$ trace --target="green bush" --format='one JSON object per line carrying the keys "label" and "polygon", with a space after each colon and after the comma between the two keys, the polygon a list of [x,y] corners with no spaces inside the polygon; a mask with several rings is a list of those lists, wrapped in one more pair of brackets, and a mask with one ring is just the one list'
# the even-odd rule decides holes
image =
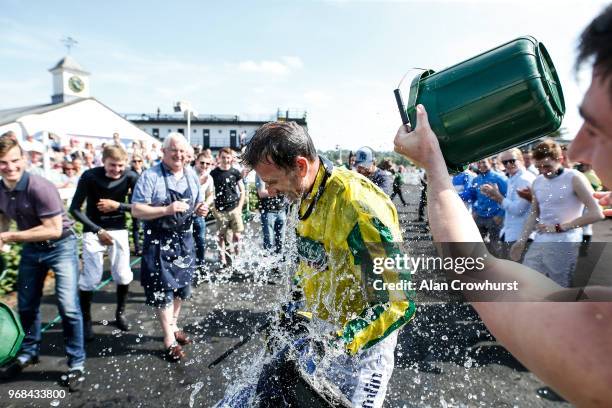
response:
{"label": "green bush", "polygon": [[257,195],[257,191],[254,183],[250,183],[248,189],[248,195],[247,197],[249,205],[249,210],[254,212],[257,208],[258,210],[259,200]]}
{"label": "green bush", "polygon": [[21,244],[15,244],[15,245],[11,245],[11,249],[6,253],[2,254],[5,260],[6,264],[6,271],[4,275],[0,281],[0,295],[4,295],[13,291],[17,280],[17,273],[20,259]]}

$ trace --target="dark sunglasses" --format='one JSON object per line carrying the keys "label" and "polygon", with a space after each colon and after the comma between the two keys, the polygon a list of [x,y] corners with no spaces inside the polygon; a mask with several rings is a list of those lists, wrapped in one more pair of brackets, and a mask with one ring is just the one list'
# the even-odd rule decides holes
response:
{"label": "dark sunglasses", "polygon": [[501,161],[503,165],[511,164],[515,164],[516,160],[517,159],[510,159],[506,160],[503,160]]}

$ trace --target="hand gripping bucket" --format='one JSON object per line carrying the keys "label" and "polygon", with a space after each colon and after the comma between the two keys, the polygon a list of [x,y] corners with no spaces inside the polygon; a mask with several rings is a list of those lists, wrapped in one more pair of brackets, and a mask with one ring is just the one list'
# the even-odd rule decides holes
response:
{"label": "hand gripping bucket", "polygon": [[438,72],[426,70],[413,78],[405,111],[398,90],[396,96],[405,123],[409,118],[412,128],[416,127],[416,104],[425,105],[432,130],[437,134],[446,163],[451,170],[458,170],[467,164],[495,154],[507,149],[524,144],[553,132],[560,127],[565,110],[565,104],[559,79],[551,58],[544,45],[531,36],[521,37]]}

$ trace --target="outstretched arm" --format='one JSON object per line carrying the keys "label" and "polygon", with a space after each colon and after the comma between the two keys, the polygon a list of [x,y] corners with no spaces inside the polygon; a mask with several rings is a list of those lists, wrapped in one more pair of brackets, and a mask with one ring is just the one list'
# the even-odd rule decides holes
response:
{"label": "outstretched arm", "polygon": [[[486,325],[500,342],[526,366],[577,406],[612,406],[612,390],[608,387],[612,382],[612,344],[609,340],[612,335],[612,303],[602,303],[492,302],[482,303],[476,301],[473,305]],[[450,184],[450,180],[436,136],[430,128],[424,107],[420,104],[417,108],[417,126],[413,133],[403,125],[395,137],[395,150],[426,169],[428,176],[428,196],[430,228],[435,241],[442,242],[482,242],[476,226]],[[555,284],[541,280],[542,275],[519,264],[489,257],[484,273],[496,276],[514,276],[521,279],[520,289],[524,283],[540,289],[543,294],[554,294]],[[587,369],[590,375],[583,375]]]}

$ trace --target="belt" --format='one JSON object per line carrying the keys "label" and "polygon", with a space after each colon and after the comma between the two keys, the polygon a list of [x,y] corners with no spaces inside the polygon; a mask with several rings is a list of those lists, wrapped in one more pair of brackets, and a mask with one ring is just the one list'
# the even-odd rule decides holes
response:
{"label": "belt", "polygon": [[34,245],[38,249],[50,249],[55,248],[56,244],[68,237],[74,235],[74,231],[71,229],[66,229],[68,230],[64,230],[59,238],[54,240],[49,240],[38,242],[31,242],[30,244]]}

